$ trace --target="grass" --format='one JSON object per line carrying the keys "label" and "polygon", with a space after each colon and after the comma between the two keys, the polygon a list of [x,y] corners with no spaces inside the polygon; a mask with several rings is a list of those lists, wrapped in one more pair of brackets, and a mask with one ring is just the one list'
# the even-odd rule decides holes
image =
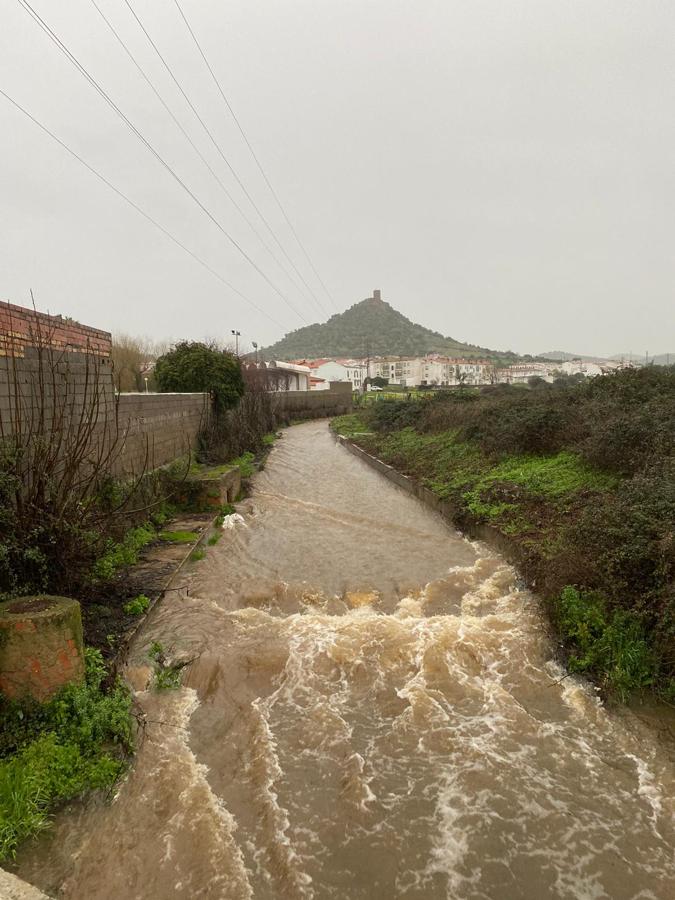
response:
{"label": "grass", "polygon": [[206,556],[206,551],[200,548],[194,550],[190,555],[190,561],[197,562],[203,560]]}
{"label": "grass", "polygon": [[190,543],[198,539],[199,536],[197,532],[184,530],[178,530],[176,531],[166,531],[160,532],[158,536],[161,541],[172,543]]}
{"label": "grass", "polygon": [[496,482],[504,482],[518,486],[531,494],[553,498],[571,494],[582,490],[595,491],[604,491],[616,486],[618,479],[614,476],[598,471],[582,461],[578,455],[568,451],[562,451],[552,456],[518,456],[505,459],[483,474],[473,488],[478,491],[488,488]]}
{"label": "grass", "polygon": [[194,462],[190,467],[189,475],[195,477],[202,479],[212,479],[216,480],[224,474],[236,467],[236,461],[233,461],[213,466]]}
{"label": "grass", "polygon": [[132,748],[131,699],[128,690],[119,681],[107,694],[102,688],[106,670],[99,652],[89,648],[85,651],[86,681],[79,685],[69,685],[46,704],[23,705],[6,701],[2,704],[0,776],[0,860],[13,858],[20,842],[49,826],[52,812],[58,804],[92,790],[109,790],[124,770],[125,765],[120,752],[114,752],[114,747],[127,752]]}
{"label": "grass", "polygon": [[368,427],[357,413],[355,414],[348,414],[336,417],[331,420],[330,427],[338,434],[349,437],[356,433],[365,432],[369,431]]}

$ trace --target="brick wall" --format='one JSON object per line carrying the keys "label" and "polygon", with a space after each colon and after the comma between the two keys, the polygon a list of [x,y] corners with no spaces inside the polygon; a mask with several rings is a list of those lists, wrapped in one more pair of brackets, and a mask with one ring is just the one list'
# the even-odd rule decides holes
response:
{"label": "brick wall", "polygon": [[34,348],[41,344],[65,353],[82,351],[105,359],[110,359],[112,342],[110,333],[78,323],[62,316],[52,316],[3,301],[0,305],[0,356],[25,357],[27,348]]}
{"label": "brick wall", "polygon": [[[19,408],[26,419],[38,409],[42,420],[39,427],[47,430],[67,415],[72,419],[91,406],[93,393],[97,396],[98,411],[97,434],[99,442],[110,442],[117,434],[119,443],[113,469],[118,476],[131,476],[170,463],[195,447],[199,429],[208,411],[208,395],[200,393],[186,394],[123,394],[115,397],[111,360],[111,334],[58,316],[51,316],[7,303],[0,303],[0,435],[10,433]],[[333,382],[329,391],[278,392],[274,394],[275,408],[288,419],[328,417],[348,412],[352,406],[351,383]],[[44,372],[51,374],[45,383]]]}
{"label": "brick wall", "polygon": [[115,397],[111,360],[111,334],[58,316],[52,316],[8,303],[0,303],[0,435],[10,433],[17,425],[17,410],[20,415],[24,432],[37,427],[45,431],[65,420],[76,421],[83,410],[89,412],[97,408],[96,437],[99,446],[119,440],[113,468],[116,475],[133,476],[173,461],[195,446],[198,430],[207,409],[207,394],[126,394]]}

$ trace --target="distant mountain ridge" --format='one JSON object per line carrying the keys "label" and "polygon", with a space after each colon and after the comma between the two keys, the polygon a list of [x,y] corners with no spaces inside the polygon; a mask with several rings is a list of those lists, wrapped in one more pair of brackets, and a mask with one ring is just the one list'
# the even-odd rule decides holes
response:
{"label": "distant mountain ridge", "polygon": [[328,357],[361,358],[371,355],[418,356],[434,352],[455,356],[478,357],[507,357],[516,355],[499,353],[454,339],[415,323],[381,299],[380,291],[375,291],[373,296],[355,304],[342,313],[333,315],[327,322],[303,327],[289,333],[279,341],[262,350],[263,358],[285,360]]}

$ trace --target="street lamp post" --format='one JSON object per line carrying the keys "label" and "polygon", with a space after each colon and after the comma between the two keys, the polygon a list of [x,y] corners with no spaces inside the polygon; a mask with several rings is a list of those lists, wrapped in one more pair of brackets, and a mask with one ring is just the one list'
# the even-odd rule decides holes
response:
{"label": "street lamp post", "polygon": [[238,358],[239,354],[239,338],[241,334],[241,332],[233,329],[231,332],[235,337],[236,355]]}
{"label": "street lamp post", "polygon": [[258,363],[258,343],[256,342],[252,342],[252,347],[254,348],[255,352],[255,358],[256,366]]}

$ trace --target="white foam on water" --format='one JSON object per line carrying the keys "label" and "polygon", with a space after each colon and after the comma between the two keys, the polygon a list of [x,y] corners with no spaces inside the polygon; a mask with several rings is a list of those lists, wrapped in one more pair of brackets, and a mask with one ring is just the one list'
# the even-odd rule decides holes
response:
{"label": "white foam on water", "polygon": [[246,527],[246,523],[244,517],[237,513],[232,513],[223,517],[222,525],[222,529],[227,530],[233,530],[238,526],[242,526]]}
{"label": "white foam on water", "polygon": [[255,786],[256,799],[261,803],[261,823],[264,834],[265,846],[256,849],[255,858],[260,864],[262,854],[266,856],[271,869],[270,876],[281,881],[286,891],[290,889],[295,896],[309,900],[314,896],[311,877],[303,871],[302,863],[289,837],[290,821],[288,813],[280,804],[275,784],[284,777],[280,766],[275,739],[268,722],[269,702],[258,699],[251,704],[253,717],[247,774]]}

